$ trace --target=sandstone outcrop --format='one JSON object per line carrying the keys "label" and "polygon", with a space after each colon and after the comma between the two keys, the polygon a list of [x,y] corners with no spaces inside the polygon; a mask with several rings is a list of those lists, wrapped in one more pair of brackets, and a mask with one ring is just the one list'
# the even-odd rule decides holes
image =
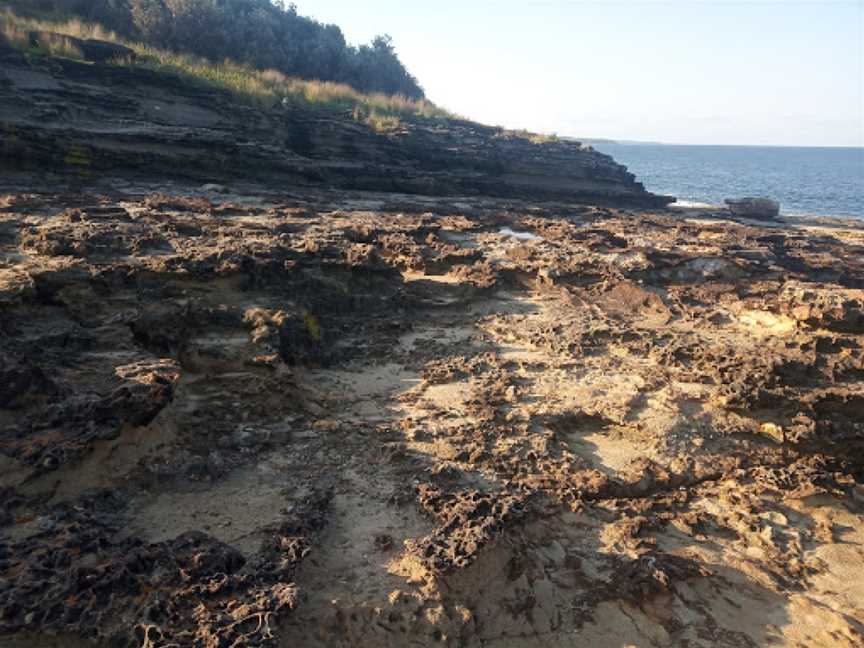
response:
{"label": "sandstone outcrop", "polygon": [[[28,59],[13,51],[0,58],[0,165],[7,170],[77,174],[82,181],[111,174],[171,178],[191,178],[210,183],[229,183],[241,179],[276,182],[286,185],[320,185],[369,190],[409,192],[430,195],[488,195],[577,199],[659,207],[673,199],[647,193],[630,172],[607,156],[568,140],[535,143],[526,138],[468,121],[404,119],[399,129],[384,135],[350,113],[278,106],[268,110],[244,106],[225,93],[139,67],[83,63],[66,59]],[[93,50],[91,58],[104,58],[101,53]]]}
{"label": "sandstone outcrop", "polygon": [[739,199],[726,199],[725,202],[730,212],[734,215],[748,218],[761,219],[776,219],[780,213],[780,204],[776,201],[766,198],[747,197]]}
{"label": "sandstone outcrop", "polygon": [[60,46],[66,50],[79,54],[86,61],[101,63],[113,61],[133,61],[137,58],[134,50],[119,44],[95,39],[83,39],[53,32],[39,31],[29,31],[28,36],[30,46],[34,48],[55,48]]}
{"label": "sandstone outcrop", "polygon": [[838,223],[750,226],[692,214],[686,221],[667,213],[504,198],[441,198],[399,194],[235,185],[230,192],[130,183],[122,190],[0,195],[0,640],[10,648],[292,646],[492,646],[653,645],[712,648],[762,646],[861,646],[864,543],[864,228]]}

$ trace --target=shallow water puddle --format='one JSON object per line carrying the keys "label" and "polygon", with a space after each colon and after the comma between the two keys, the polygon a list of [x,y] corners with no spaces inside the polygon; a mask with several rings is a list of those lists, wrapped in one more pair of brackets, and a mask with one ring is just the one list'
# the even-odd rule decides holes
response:
{"label": "shallow water puddle", "polygon": [[511,237],[520,240],[542,240],[542,237],[539,236],[530,232],[525,232],[515,231],[508,227],[504,227],[498,230],[498,234]]}

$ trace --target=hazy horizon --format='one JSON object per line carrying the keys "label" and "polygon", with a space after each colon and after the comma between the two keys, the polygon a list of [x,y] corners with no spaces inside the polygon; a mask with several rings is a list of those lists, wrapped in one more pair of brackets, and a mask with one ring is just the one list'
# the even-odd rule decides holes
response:
{"label": "hazy horizon", "polygon": [[350,42],[365,42],[383,31],[392,36],[399,55],[433,101],[461,115],[485,123],[573,137],[699,145],[864,147],[864,0],[828,0],[805,2],[728,2],[652,2],[480,1],[470,3],[449,1],[407,7],[396,0],[373,0],[360,4],[342,0],[319,0],[309,4],[299,1],[298,12],[341,26]]}

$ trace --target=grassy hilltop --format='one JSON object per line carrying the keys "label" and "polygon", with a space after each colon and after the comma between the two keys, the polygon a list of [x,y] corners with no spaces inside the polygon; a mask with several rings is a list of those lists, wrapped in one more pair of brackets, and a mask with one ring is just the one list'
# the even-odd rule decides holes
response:
{"label": "grassy hilltop", "polygon": [[14,0],[2,3],[22,15],[59,20],[74,18],[101,25],[105,31],[151,47],[200,56],[214,62],[228,59],[259,69],[275,69],[288,76],[347,84],[364,93],[400,94],[412,99],[424,99],[424,90],[400,61],[390,38],[385,35],[378,36],[371,43],[357,46],[348,44],[339,26],[320,23],[312,18],[300,15],[295,5],[267,0]]}
{"label": "grassy hilltop", "polygon": [[[135,56],[118,58],[114,63],[143,67],[180,76],[192,83],[201,83],[227,90],[247,104],[268,109],[278,103],[353,111],[354,117],[384,131],[398,128],[400,117],[446,118],[453,116],[426,99],[422,89],[398,59],[389,37],[380,37],[370,46],[347,46],[338,27],[322,24],[297,14],[295,7],[274,6],[266,0],[231,0],[227,2],[160,0],[119,0],[115,2],[74,2],[67,0],[48,0],[38,3],[12,3],[0,15],[0,38],[33,56],[47,55],[83,59],[74,39],[94,39],[126,46]],[[191,25],[211,30],[213,43],[184,38]],[[158,25],[148,22],[143,7],[161,7],[167,11]],[[239,43],[235,37],[243,29],[256,37]],[[32,32],[39,32],[38,42],[34,42]]]}

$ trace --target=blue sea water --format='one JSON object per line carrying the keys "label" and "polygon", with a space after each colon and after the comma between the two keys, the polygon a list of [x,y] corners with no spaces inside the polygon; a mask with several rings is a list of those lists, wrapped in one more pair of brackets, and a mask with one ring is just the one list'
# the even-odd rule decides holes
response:
{"label": "blue sea water", "polygon": [[864,218],[864,148],[721,146],[638,144],[592,144],[596,150],[613,156],[616,161],[628,167],[647,188],[654,193],[674,195],[681,201],[722,205],[724,199],[751,196],[764,196],[780,201],[783,214],[809,214]]}

